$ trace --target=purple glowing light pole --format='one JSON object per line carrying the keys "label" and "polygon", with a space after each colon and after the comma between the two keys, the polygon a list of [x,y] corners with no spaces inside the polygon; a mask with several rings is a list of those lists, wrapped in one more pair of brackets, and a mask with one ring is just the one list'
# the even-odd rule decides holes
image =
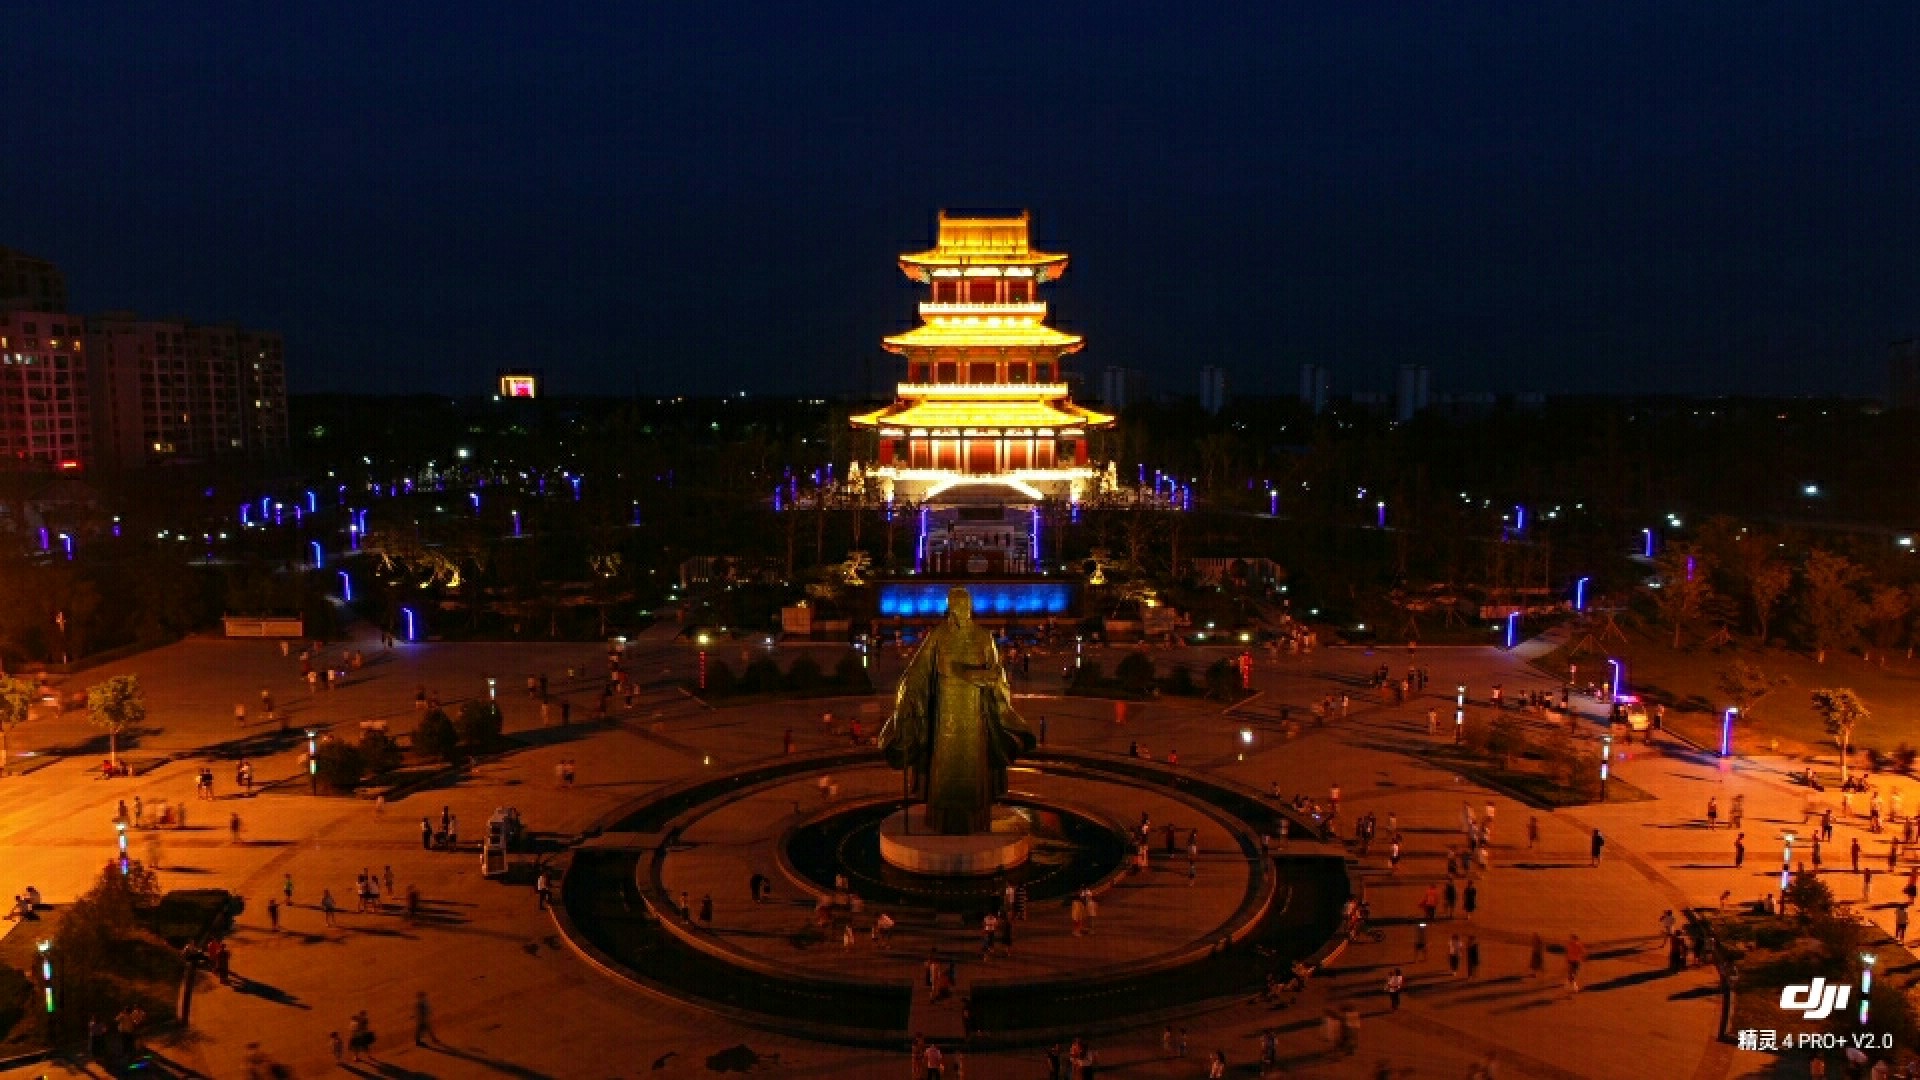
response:
{"label": "purple glowing light pole", "polygon": [[251,504],[244,504],[240,507],[239,514],[239,519],[243,526],[250,524]]}
{"label": "purple glowing light pole", "polygon": [[350,550],[356,552],[360,550],[360,531],[357,525],[349,524],[349,532]]}
{"label": "purple glowing light pole", "polygon": [[39,529],[38,533],[40,548],[44,553],[50,550],[50,534],[48,529],[44,526]]}
{"label": "purple glowing light pole", "polygon": [[1694,556],[1688,555],[1686,562],[1685,578],[1689,582],[1693,581],[1696,561]]}
{"label": "purple glowing light pole", "polygon": [[472,507],[477,514],[481,509],[481,499],[480,495],[477,491],[469,493],[469,497]]}
{"label": "purple glowing light pole", "polygon": [[772,505],[774,513],[780,513],[782,510],[782,491],[777,485],[773,492],[773,500]]}
{"label": "purple glowing light pole", "polygon": [[1269,515],[1277,517],[1279,497],[1277,490],[1268,490],[1269,502]]}
{"label": "purple glowing light pole", "polygon": [[1386,504],[1383,500],[1376,502],[1376,525],[1378,529],[1386,529]]}
{"label": "purple glowing light pole", "polygon": [[406,624],[405,641],[418,641],[416,617],[414,610],[410,607],[402,607],[401,612]]}
{"label": "purple glowing light pole", "polygon": [[263,519],[269,511],[271,504],[270,496],[264,497],[260,500],[260,506]]}
{"label": "purple glowing light pole", "polygon": [[573,497],[575,501],[580,501],[581,497],[581,477],[575,476],[571,476],[569,479],[572,489]]}
{"label": "purple glowing light pole", "polygon": [[516,509],[511,512],[511,516],[513,531],[512,535],[517,538],[522,537],[522,528],[520,512]]}
{"label": "purple glowing light pole", "polygon": [[317,570],[323,568],[323,558],[322,547],[319,541],[310,541],[310,547],[313,559],[312,562],[313,568]]}
{"label": "purple glowing light pole", "polygon": [[1039,507],[1035,506],[1032,510],[1031,525],[1031,562],[1036,569],[1041,565],[1041,548],[1040,541],[1041,517]]}
{"label": "purple glowing light pole", "polygon": [[353,599],[351,585],[351,580],[347,571],[343,570],[338,572],[341,586],[342,598],[345,602],[351,603]]}
{"label": "purple glowing light pole", "polygon": [[1590,578],[1584,576],[1576,580],[1574,603],[1575,611],[1584,611],[1586,604],[1586,592]]}
{"label": "purple glowing light pole", "polygon": [[1612,668],[1611,689],[1611,700],[1618,701],[1622,694],[1624,683],[1624,662],[1616,658],[1607,658],[1607,664]]}
{"label": "purple glowing light pole", "polygon": [[63,532],[58,535],[62,542],[65,556],[67,560],[71,561],[74,557],[75,549],[75,542],[73,536],[68,533]]}
{"label": "purple glowing light pole", "polygon": [[1732,728],[1735,719],[1739,711],[1737,707],[1728,707],[1723,712],[1723,722],[1720,745],[1719,756],[1724,759],[1730,755]]}
{"label": "purple glowing light pole", "polygon": [[116,538],[121,537],[121,525],[119,519],[114,518],[111,529],[111,535]]}
{"label": "purple glowing light pole", "polygon": [[922,505],[919,510],[918,533],[915,558],[915,573],[924,572],[927,538],[928,515],[926,506]]}
{"label": "purple glowing light pole", "polygon": [[634,499],[632,506],[631,525],[636,527],[641,525],[641,516],[640,505],[638,501]]}
{"label": "purple glowing light pole", "polygon": [[1652,558],[1654,553],[1654,536],[1651,528],[1643,528],[1641,531],[1643,535],[1643,557],[1648,558]]}
{"label": "purple glowing light pole", "polygon": [[1515,647],[1517,640],[1517,635],[1520,613],[1515,611],[1509,613],[1506,620],[1505,637],[1505,647],[1510,650]]}
{"label": "purple glowing light pole", "polygon": [[1524,532],[1526,528],[1526,511],[1524,506],[1516,505],[1515,509],[1516,531]]}
{"label": "purple glowing light pole", "polygon": [[313,491],[309,490],[305,492],[307,504],[306,508],[308,512],[317,512],[317,494]]}

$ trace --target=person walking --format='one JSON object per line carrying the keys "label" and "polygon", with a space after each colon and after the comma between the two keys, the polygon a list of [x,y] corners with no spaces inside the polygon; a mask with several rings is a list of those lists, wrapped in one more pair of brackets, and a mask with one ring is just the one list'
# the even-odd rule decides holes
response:
{"label": "person walking", "polygon": [[1447,919],[1451,920],[1454,916],[1458,898],[1458,890],[1450,876],[1444,885],[1442,896],[1444,912]]}
{"label": "person walking", "polygon": [[271,930],[277,933],[280,929],[280,905],[277,899],[270,897],[267,906],[267,911]]}
{"label": "person walking", "polygon": [[1850,857],[1851,869],[1856,874],[1860,872],[1860,857],[1861,847],[1858,837],[1854,837],[1850,843]]}
{"label": "person walking", "polygon": [[1477,908],[1478,894],[1477,883],[1470,878],[1466,885],[1463,896],[1463,909],[1466,919],[1471,921]]}
{"label": "person walking", "polygon": [[1477,935],[1469,935],[1465,949],[1467,974],[1470,979],[1476,976],[1480,965],[1481,955],[1480,946],[1477,939]]}
{"label": "person walking", "polygon": [[1587,951],[1578,934],[1571,934],[1565,948],[1565,953],[1567,969],[1566,982],[1570,994],[1578,994],[1580,990],[1579,979],[1580,971],[1587,957]]}
{"label": "person walking", "polygon": [[414,1039],[416,1046],[426,1045],[429,1040],[439,1041],[431,1023],[431,1008],[427,995],[424,991],[418,991],[414,1005],[415,1034]]}
{"label": "person walking", "polygon": [[323,889],[320,905],[323,913],[324,925],[331,927],[336,925],[335,917],[336,905],[329,889]]}
{"label": "person walking", "polygon": [[283,887],[283,891],[285,898],[285,904],[289,907],[293,906],[294,886],[294,881],[289,872],[284,875]]}
{"label": "person walking", "polygon": [[1910,914],[1910,904],[1897,905],[1895,912],[1895,920],[1894,935],[1896,943],[1903,945],[1908,930]]}
{"label": "person walking", "polygon": [[1529,953],[1528,974],[1529,978],[1537,978],[1543,974],[1545,964],[1544,957],[1545,951],[1543,939],[1540,934],[1536,932],[1532,936]]}
{"label": "person walking", "polygon": [[1599,828],[1593,828],[1591,836],[1590,846],[1591,856],[1591,865],[1596,867],[1600,864],[1605,843],[1605,837]]}
{"label": "person walking", "polygon": [[1734,844],[1734,865],[1737,870],[1743,866],[1746,855],[1746,847],[1743,832],[1736,836]]}
{"label": "person walking", "polygon": [[1730,827],[1736,831],[1742,828],[1744,819],[1744,794],[1736,794],[1733,798],[1730,805]]}
{"label": "person walking", "polygon": [[1457,977],[1459,973],[1462,960],[1463,943],[1458,933],[1450,934],[1448,945],[1448,963],[1450,976]]}
{"label": "person walking", "polygon": [[[548,872],[543,868],[536,879],[535,888],[537,900],[537,910],[546,911],[551,901],[551,884]],[[710,912],[710,897],[707,905]]]}
{"label": "person walking", "polygon": [[1405,982],[1404,976],[1400,968],[1395,967],[1386,979],[1386,991],[1389,997],[1391,1011],[1398,1011]]}
{"label": "person walking", "polygon": [[1536,847],[1540,837],[1540,831],[1537,816],[1530,816],[1527,825],[1527,846],[1530,851]]}
{"label": "person walking", "polygon": [[1710,831],[1716,829],[1719,813],[1718,802],[1717,797],[1710,797],[1707,808],[1706,817]]}

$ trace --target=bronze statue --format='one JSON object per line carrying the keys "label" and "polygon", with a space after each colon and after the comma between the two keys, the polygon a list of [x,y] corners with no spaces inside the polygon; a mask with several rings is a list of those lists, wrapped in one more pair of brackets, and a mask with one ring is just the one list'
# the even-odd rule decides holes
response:
{"label": "bronze statue", "polygon": [[878,736],[888,764],[905,771],[909,796],[924,798],[926,828],[938,834],[960,835],[990,831],[992,804],[1007,791],[1007,771],[1012,762],[1035,747],[1036,739],[1012,707],[1007,680],[991,632],[971,620],[971,599],[964,587],[950,589],[948,616],[919,646],[897,686],[895,709]]}

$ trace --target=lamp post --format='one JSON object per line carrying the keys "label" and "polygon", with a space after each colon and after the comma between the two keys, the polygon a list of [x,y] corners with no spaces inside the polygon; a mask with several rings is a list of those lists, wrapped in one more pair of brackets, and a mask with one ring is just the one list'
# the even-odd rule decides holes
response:
{"label": "lamp post", "polygon": [[1737,707],[1729,707],[1724,710],[1719,756],[1724,759],[1730,755],[1731,737],[1733,722],[1739,711]]}
{"label": "lamp post", "polygon": [[1575,598],[1574,607],[1576,612],[1584,611],[1586,604],[1586,592],[1590,578],[1584,576],[1577,579],[1575,587]]}
{"label": "lamp post", "polygon": [[1236,760],[1244,761],[1244,757],[1246,748],[1250,747],[1254,739],[1254,732],[1249,728],[1242,728],[1239,733],[1240,745]]}
{"label": "lamp post", "polygon": [[1877,958],[1876,954],[1869,952],[1861,954],[1862,966],[1859,1001],[1859,1023],[1864,1026],[1869,1022],[1870,1010],[1869,998],[1873,979],[1873,973]]}
{"label": "lamp post", "polygon": [[1793,847],[1796,838],[1794,832],[1788,831],[1783,833],[1783,840],[1782,867],[1779,887],[1782,894],[1782,909],[1784,912],[1784,894],[1790,881]]}
{"label": "lamp post", "polygon": [[123,821],[117,821],[116,828],[119,866],[124,877],[128,874],[130,863],[128,849],[127,824]]}
{"label": "lamp post", "polygon": [[1643,557],[1652,559],[1654,550],[1654,537],[1651,528],[1643,528],[1641,531],[1643,535]]}
{"label": "lamp post", "polygon": [[698,688],[704,692],[707,688],[708,648],[710,641],[709,635],[703,632],[698,635],[696,640],[698,645],[697,682]]}
{"label": "lamp post", "polygon": [[313,729],[306,729],[306,735],[309,743],[308,758],[310,785],[310,794],[317,795],[317,731]]}
{"label": "lamp post", "polygon": [[1505,637],[1505,647],[1510,650],[1514,648],[1517,640],[1517,633],[1520,616],[1519,611],[1509,612],[1506,620]]}
{"label": "lamp post", "polygon": [[1607,793],[1610,770],[1611,747],[1612,741],[1611,724],[1609,729],[1603,736],[1603,750],[1600,771],[1601,788],[1600,799],[1603,802],[1607,801]]}
{"label": "lamp post", "polygon": [[1454,718],[1455,722],[1454,743],[1459,744],[1463,739],[1464,714],[1467,688],[1464,684],[1458,684],[1456,692],[1456,705]]}
{"label": "lamp post", "polygon": [[56,1010],[53,971],[51,956],[52,941],[43,939],[36,944],[39,957],[40,972],[43,989],[45,1011],[50,1017]]}
{"label": "lamp post", "polygon": [[1612,669],[1612,677],[1610,683],[1610,693],[1609,702],[1618,701],[1623,691],[1623,678],[1624,666],[1623,661],[1615,658],[1608,658],[1606,662]]}

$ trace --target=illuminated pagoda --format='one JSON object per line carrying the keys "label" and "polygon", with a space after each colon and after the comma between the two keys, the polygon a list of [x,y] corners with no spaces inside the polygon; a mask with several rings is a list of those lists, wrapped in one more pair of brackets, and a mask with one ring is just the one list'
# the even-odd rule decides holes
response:
{"label": "illuminated pagoda", "polygon": [[1064,273],[1069,257],[1030,247],[1028,214],[966,216],[941,212],[935,248],[899,257],[902,272],[931,291],[919,308],[921,326],[883,340],[885,349],[905,359],[905,378],[892,405],[851,419],[854,426],[877,435],[875,459],[849,479],[876,491],[887,504],[910,503],[934,513],[916,560],[925,570],[965,572],[1032,572],[1037,539],[1028,527],[1041,503],[1075,504],[1113,485],[1111,466],[1104,473],[1090,461],[1088,434],[1113,423],[1113,417],[1078,406],[1071,399],[1063,365],[1084,344],[1081,337],[1048,326],[1039,287]]}

